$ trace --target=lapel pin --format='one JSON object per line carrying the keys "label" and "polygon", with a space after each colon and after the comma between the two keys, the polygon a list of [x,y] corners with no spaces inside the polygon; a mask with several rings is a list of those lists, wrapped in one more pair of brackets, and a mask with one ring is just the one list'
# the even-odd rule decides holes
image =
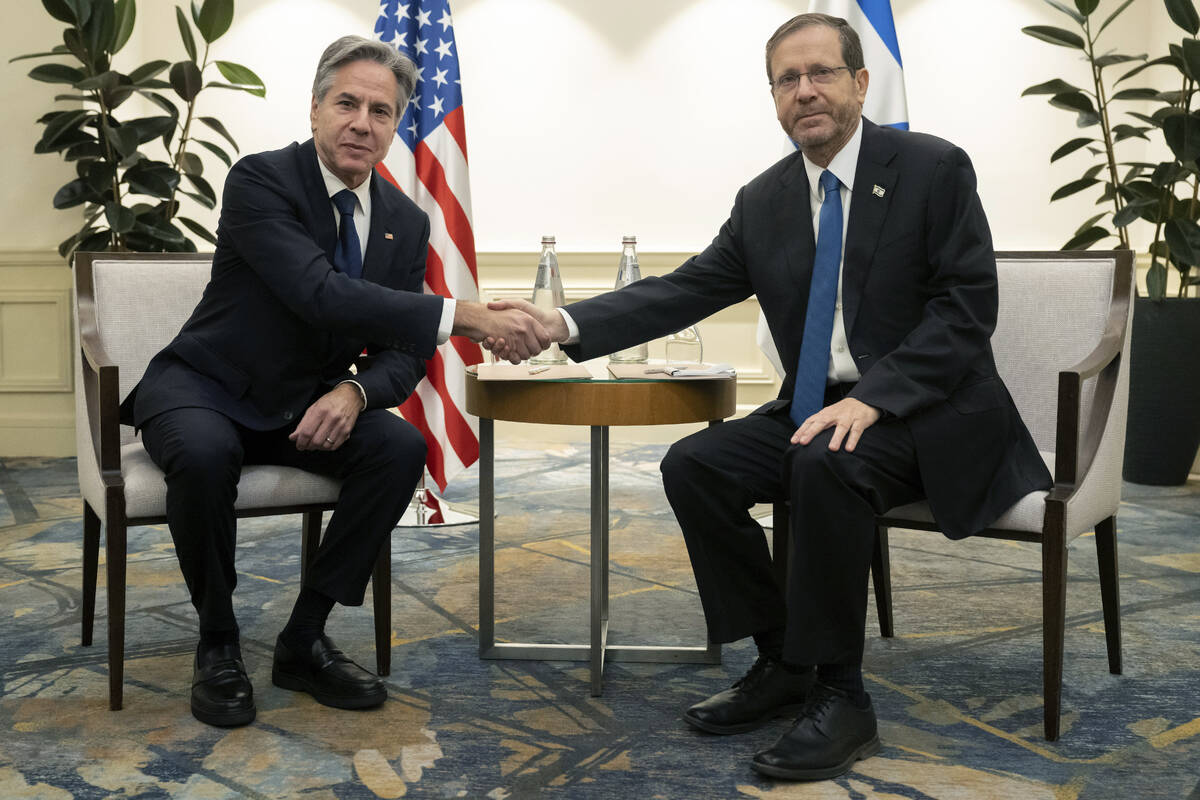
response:
{"label": "lapel pin", "polygon": [[385,240],[393,240],[393,234],[389,232],[385,232],[384,236]]}
{"label": "lapel pin", "polygon": [[885,189],[877,184],[873,186],[872,192],[874,196],[879,197],[883,197],[885,194]]}

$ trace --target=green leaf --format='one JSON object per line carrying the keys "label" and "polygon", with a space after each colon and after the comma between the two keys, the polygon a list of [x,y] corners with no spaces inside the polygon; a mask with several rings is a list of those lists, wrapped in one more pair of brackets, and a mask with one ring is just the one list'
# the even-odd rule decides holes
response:
{"label": "green leaf", "polygon": [[174,243],[183,243],[185,238],[182,233],[174,226],[169,223],[158,221],[152,223],[148,223],[139,219],[135,224],[134,228],[139,231],[148,234],[161,242]]}
{"label": "green leaf", "polygon": [[88,136],[85,140],[74,143],[69,146],[63,154],[64,159],[69,162],[86,159],[98,159],[104,157],[104,150],[98,141],[94,137]]}
{"label": "green leaf", "polygon": [[175,218],[193,233],[211,244],[215,246],[217,242],[216,237],[201,225],[190,218],[180,216]]}
{"label": "green leaf", "polygon": [[1134,126],[1123,124],[1113,126],[1112,131],[1114,138],[1114,142],[1121,141],[1131,138],[1140,138],[1149,141],[1149,137],[1144,134],[1151,128]]}
{"label": "green leaf", "polygon": [[105,215],[110,229],[118,233],[124,233],[132,229],[136,220],[134,213],[130,210],[113,201],[105,202]]}
{"label": "green leaf", "polygon": [[177,119],[178,119],[178,110],[173,102],[163,95],[150,91],[138,91],[141,95],[152,102],[168,114]]}
{"label": "green leaf", "polygon": [[180,193],[190,198],[202,206],[208,209],[215,209],[215,203],[206,197],[199,194],[180,189]]}
{"label": "green leaf", "polygon": [[241,153],[235,141],[220,121],[212,117],[197,117],[198,121],[206,125],[226,139],[234,149],[234,152]]}
{"label": "green leaf", "polygon": [[75,88],[82,90],[87,90],[110,91],[118,86],[120,81],[121,76],[119,73],[109,70],[94,76],[88,77],[76,83]]}
{"label": "green leaf", "polygon": [[131,191],[161,198],[169,198],[178,185],[179,181],[178,173],[169,166],[158,162],[142,162],[126,171],[122,179],[128,183]]}
{"label": "green leaf", "polygon": [[1089,113],[1095,113],[1096,111],[1091,99],[1086,95],[1081,92],[1065,92],[1052,96],[1049,101],[1050,105],[1058,108]]}
{"label": "green leaf", "polygon": [[186,102],[190,102],[199,94],[203,85],[201,71],[193,61],[180,61],[172,65],[170,72],[170,82],[176,93]]}
{"label": "green leaf", "polygon": [[111,52],[116,53],[120,51],[128,41],[132,33],[136,18],[136,11],[135,0],[116,0],[115,9],[115,24],[113,41]]}
{"label": "green leaf", "polygon": [[1099,164],[1096,164],[1089,168],[1081,177],[1085,179],[1090,179],[1097,178],[1101,171],[1105,169],[1107,165],[1104,162]]}
{"label": "green leaf", "polygon": [[170,116],[156,116],[135,119],[124,123],[123,127],[132,128],[137,134],[139,145],[144,144],[163,135],[169,131],[173,131],[176,125],[176,119]]}
{"label": "green leaf", "polygon": [[1186,162],[1196,161],[1200,156],[1200,112],[1191,114],[1175,114],[1163,120],[1162,127],[1164,136],[1168,145],[1179,161]]}
{"label": "green leaf", "polygon": [[80,128],[61,133],[51,144],[40,141],[34,146],[34,153],[39,154],[69,150],[79,146],[97,142],[95,137]]}
{"label": "green leaf", "polygon": [[47,52],[26,54],[14,57],[9,59],[9,63],[21,60],[36,58],[64,55],[70,53],[69,49],[62,45],[58,45],[52,50]]}
{"label": "green leaf", "polygon": [[120,127],[114,128],[107,123],[103,123],[101,129],[113,147],[122,158],[127,157],[136,152],[139,144],[137,135],[135,130],[131,128]]}
{"label": "green leaf", "polygon": [[234,85],[260,97],[265,97],[265,86],[260,77],[247,67],[231,62],[219,60],[215,62],[222,75]]}
{"label": "green leaf", "polygon": [[92,0],[42,0],[43,6],[50,15],[59,21],[80,26],[87,22],[92,12]]}
{"label": "green leaf", "polygon": [[97,160],[87,164],[85,174],[81,175],[98,195],[104,195],[112,190],[112,181],[116,173],[117,164],[103,160]]}
{"label": "green leaf", "polygon": [[1182,40],[1182,58],[1184,65],[1186,75],[1194,80],[1200,77],[1200,40],[1190,38]]}
{"label": "green leaf", "polygon": [[1022,32],[1033,37],[1052,44],[1081,50],[1085,50],[1085,43],[1080,36],[1070,31],[1051,26],[1030,26],[1022,28]]}
{"label": "green leaf", "polygon": [[1092,13],[1093,13],[1099,4],[1099,0],[1075,0],[1075,4],[1080,14],[1087,18]]}
{"label": "green leaf", "polygon": [[148,80],[159,74],[171,65],[168,61],[159,59],[148,62],[130,72],[128,76],[131,83],[138,86],[142,85],[144,81]]}
{"label": "green leaf", "polygon": [[1068,183],[1056,190],[1051,197],[1051,202],[1064,198],[1095,185],[1100,182],[1094,179],[1079,179]]}
{"label": "green leaf", "polygon": [[176,6],[176,15],[177,23],[184,46],[186,51],[193,62],[197,61],[197,51],[193,35],[191,31],[190,25],[182,9]]}
{"label": "green leaf", "polygon": [[189,140],[204,147],[214,154],[225,163],[226,167],[232,167],[232,160],[225,150],[211,142],[204,140],[193,138]]}
{"label": "green leaf", "polygon": [[1086,19],[1075,10],[1066,5],[1055,0],[1043,0],[1050,6],[1069,16],[1081,26]]}
{"label": "green leaf", "polygon": [[1150,177],[1151,183],[1158,187],[1164,187],[1172,186],[1177,182],[1185,178],[1188,172],[1184,166],[1176,162],[1163,162],[1154,167]]}
{"label": "green leaf", "polygon": [[30,78],[47,83],[60,83],[73,85],[85,79],[85,75],[82,70],[62,64],[44,64],[34,68],[28,73]]}
{"label": "green leaf", "polygon": [[1112,100],[1141,100],[1156,99],[1158,95],[1158,91],[1150,88],[1132,88],[1118,91],[1109,98]]}
{"label": "green leaf", "polygon": [[91,15],[87,23],[82,26],[85,46],[94,57],[93,64],[99,72],[107,68],[107,62],[101,67],[101,57],[111,53],[116,26],[114,0],[92,0],[93,6]]}
{"label": "green leaf", "polygon": [[196,26],[207,43],[215,41],[227,32],[231,25],[234,12],[234,5],[233,0],[203,0]]}
{"label": "green leaf", "polygon": [[1163,232],[1165,241],[1170,249],[1172,259],[1191,266],[1200,265],[1200,226],[1196,222],[1178,217],[1172,217],[1166,221]]}
{"label": "green leaf", "polygon": [[1062,246],[1061,250],[1086,250],[1093,244],[1103,239],[1113,235],[1107,229],[1097,226],[1093,226],[1074,236],[1067,243]]}
{"label": "green leaf", "polygon": [[203,161],[198,155],[188,152],[180,153],[180,171],[187,175],[201,175],[203,172]]}
{"label": "green leaf", "polygon": [[1161,56],[1161,57],[1148,61],[1136,67],[1123,75],[1114,82],[1114,86],[1129,78],[1133,77],[1150,67],[1169,64],[1177,67],[1182,73],[1182,63],[1170,56]]}
{"label": "green leaf", "polygon": [[1125,0],[1104,22],[1097,31],[1097,36],[1115,20],[1134,0]]}
{"label": "green leaf", "polygon": [[1133,61],[1145,61],[1148,54],[1140,54],[1136,56],[1117,54],[1113,53],[1098,57],[1093,60],[1098,68],[1103,68],[1120,63],[1127,63]]}
{"label": "green leaf", "polygon": [[53,120],[49,121],[40,142],[47,146],[53,145],[66,134],[78,131],[85,121],[95,113],[84,109],[66,111],[55,116]]}
{"label": "green leaf", "polygon": [[1101,120],[1099,114],[1095,112],[1080,112],[1077,117],[1076,124],[1078,128],[1084,128],[1099,125]]}
{"label": "green leaf", "polygon": [[1146,278],[1147,291],[1150,299],[1156,301],[1160,301],[1164,299],[1166,293],[1167,271],[1166,267],[1161,263],[1155,263],[1149,268]]}
{"label": "green leaf", "polygon": [[1074,235],[1078,235],[1088,228],[1092,227],[1095,223],[1105,216],[1105,211],[1090,218],[1079,226],[1074,233]]}
{"label": "green leaf", "polygon": [[1125,227],[1137,219],[1142,218],[1146,216],[1145,211],[1157,205],[1157,200],[1140,199],[1129,203],[1114,215],[1113,220],[1114,226],[1120,228]]}
{"label": "green leaf", "polygon": [[1176,25],[1194,36],[1200,31],[1200,20],[1192,0],[1165,0],[1165,5],[1169,16]]}
{"label": "green leaf", "polygon": [[1048,94],[1057,94],[1067,92],[1083,92],[1079,88],[1065,81],[1056,78],[1041,84],[1029,87],[1022,92],[1021,96]]}
{"label": "green leaf", "polygon": [[1051,155],[1050,162],[1052,163],[1090,143],[1098,140],[1091,138],[1082,137],[1073,139],[1060,147]]}
{"label": "green leaf", "polygon": [[54,196],[52,202],[54,208],[59,209],[71,208],[82,204],[96,195],[84,179],[76,178],[61,187]]}
{"label": "green leaf", "polygon": [[215,206],[217,198],[213,187],[203,178],[197,174],[186,174],[185,176],[190,183],[195,187],[198,193],[207,198],[213,203],[211,207]]}

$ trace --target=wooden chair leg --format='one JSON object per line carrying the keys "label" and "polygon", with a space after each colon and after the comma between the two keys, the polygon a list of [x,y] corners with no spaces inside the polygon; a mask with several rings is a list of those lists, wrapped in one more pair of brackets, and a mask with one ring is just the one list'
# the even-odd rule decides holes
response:
{"label": "wooden chair leg", "polygon": [[93,636],[98,566],[98,557],[101,523],[98,516],[89,504],[85,500],[83,515],[83,544],[82,591],[81,645],[92,646]]}
{"label": "wooden chair leg", "polygon": [[786,592],[787,582],[787,569],[789,549],[790,508],[786,502],[775,502],[772,508],[772,563],[773,573],[781,591]]}
{"label": "wooden chair leg", "polygon": [[1119,584],[1115,517],[1109,517],[1096,525],[1095,531],[1107,650],[1110,674],[1122,674],[1122,661]]}
{"label": "wooden chair leg", "polygon": [[377,671],[378,675],[385,676],[390,674],[391,655],[391,557],[389,536],[383,544],[372,575],[372,585]]}
{"label": "wooden chair leg", "polygon": [[877,526],[871,572],[874,587],[881,637],[890,638],[894,637],[892,595],[890,577],[890,562],[888,540],[888,528],[884,526]]}
{"label": "wooden chair leg", "polygon": [[[127,532],[124,520],[123,497],[116,503],[110,503],[107,512],[106,539],[106,577],[107,581],[109,697],[110,710],[116,711],[123,707],[123,666],[125,633]],[[119,513],[115,513],[114,505],[120,505]]]}
{"label": "wooden chair leg", "polygon": [[[1059,737],[1065,628],[1066,581],[1067,575],[1067,553],[1062,518],[1053,520],[1047,519],[1042,541],[1043,573],[1044,727],[1046,740],[1055,741]],[[1048,507],[1047,518],[1051,514]]]}
{"label": "wooden chair leg", "polygon": [[306,575],[309,564],[318,549],[321,539],[322,521],[323,511],[304,512],[302,526],[301,561],[301,580]]}

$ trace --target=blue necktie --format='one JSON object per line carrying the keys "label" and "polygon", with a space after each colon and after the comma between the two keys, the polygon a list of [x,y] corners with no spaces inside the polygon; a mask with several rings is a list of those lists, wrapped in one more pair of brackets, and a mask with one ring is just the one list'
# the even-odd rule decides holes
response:
{"label": "blue necktie", "polygon": [[335,249],[333,261],[335,267],[350,277],[357,278],[361,276],[362,268],[362,254],[359,240],[353,217],[357,202],[355,194],[348,189],[343,189],[331,197],[340,215],[338,244]]}
{"label": "blue necktie", "polygon": [[812,275],[800,353],[797,366],[790,416],[797,426],[823,407],[826,387],[837,292],[842,234],[842,207],[840,193],[840,180],[826,169],[820,176],[820,184],[825,194],[819,213],[819,220]]}

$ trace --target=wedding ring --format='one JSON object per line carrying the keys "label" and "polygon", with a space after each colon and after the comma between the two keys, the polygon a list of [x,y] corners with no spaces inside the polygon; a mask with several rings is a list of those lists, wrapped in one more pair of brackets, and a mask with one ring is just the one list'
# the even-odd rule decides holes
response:
{"label": "wedding ring", "polygon": [[328,443],[333,443],[333,439],[328,437],[326,437],[325,440]]}

